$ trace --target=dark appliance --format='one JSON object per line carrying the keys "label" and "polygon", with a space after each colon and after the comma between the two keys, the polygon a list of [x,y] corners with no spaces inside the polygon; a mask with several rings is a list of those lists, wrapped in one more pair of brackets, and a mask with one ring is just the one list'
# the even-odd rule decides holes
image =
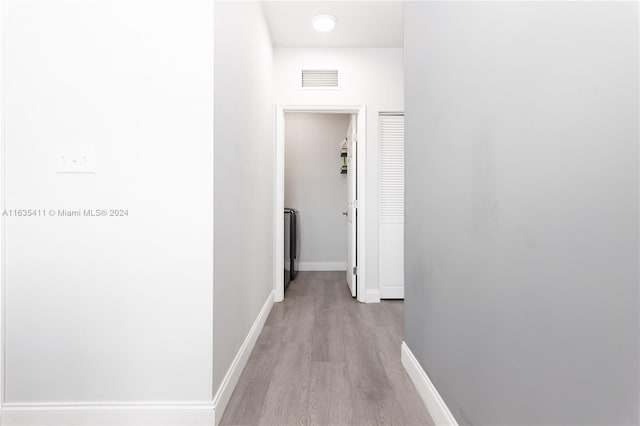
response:
{"label": "dark appliance", "polygon": [[284,208],[284,257],[285,261],[284,272],[284,284],[286,289],[289,283],[295,279],[298,267],[297,262],[299,244],[297,238],[297,218],[298,214],[296,210],[289,208]]}

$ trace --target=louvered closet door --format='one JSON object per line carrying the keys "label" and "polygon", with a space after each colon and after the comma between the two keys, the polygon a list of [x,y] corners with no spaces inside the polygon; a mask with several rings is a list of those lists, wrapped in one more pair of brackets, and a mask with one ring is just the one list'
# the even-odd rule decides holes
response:
{"label": "louvered closet door", "polygon": [[404,113],[379,113],[379,120],[379,281],[381,298],[388,299],[404,299],[404,143]]}

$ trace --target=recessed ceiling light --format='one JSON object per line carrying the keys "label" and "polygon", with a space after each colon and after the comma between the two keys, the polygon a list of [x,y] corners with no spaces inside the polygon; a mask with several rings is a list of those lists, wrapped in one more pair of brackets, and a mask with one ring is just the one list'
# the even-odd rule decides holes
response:
{"label": "recessed ceiling light", "polygon": [[336,24],[336,19],[334,16],[327,14],[319,14],[312,18],[313,27],[318,31],[322,32],[326,32],[330,31],[334,29]]}

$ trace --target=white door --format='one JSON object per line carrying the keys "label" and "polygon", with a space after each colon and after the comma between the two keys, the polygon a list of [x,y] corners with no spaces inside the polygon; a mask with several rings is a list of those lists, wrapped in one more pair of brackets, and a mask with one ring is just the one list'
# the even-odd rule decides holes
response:
{"label": "white door", "polygon": [[404,113],[379,113],[379,263],[379,275],[380,297],[384,299],[404,299]]}
{"label": "white door", "polygon": [[357,174],[356,165],[357,151],[356,147],[357,143],[356,114],[352,115],[347,137],[347,196],[346,205],[347,227],[347,282],[352,296],[356,297],[357,277],[355,273],[357,265],[357,182],[356,178]]}

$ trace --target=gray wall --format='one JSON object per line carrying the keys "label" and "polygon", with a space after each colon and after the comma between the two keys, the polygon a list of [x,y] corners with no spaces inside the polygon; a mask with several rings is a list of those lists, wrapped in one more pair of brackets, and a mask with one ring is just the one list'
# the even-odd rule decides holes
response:
{"label": "gray wall", "polygon": [[406,183],[406,341],[461,424],[638,424],[639,223],[638,122],[638,3],[482,3],[408,2],[405,6]]}
{"label": "gray wall", "polygon": [[298,113],[286,113],[285,118],[285,206],[299,210],[300,253],[299,262],[310,265],[320,263],[346,263],[346,218],[341,213],[346,210],[347,190],[347,176],[339,174],[342,163],[339,146],[346,136],[350,118],[350,114]]}
{"label": "gray wall", "polygon": [[215,142],[214,249],[214,389],[218,388],[225,374],[271,291],[273,286],[273,211],[274,193],[273,180],[275,141],[275,107],[272,95],[272,45],[260,4],[255,2],[219,2],[215,1],[215,101],[214,138]]}

